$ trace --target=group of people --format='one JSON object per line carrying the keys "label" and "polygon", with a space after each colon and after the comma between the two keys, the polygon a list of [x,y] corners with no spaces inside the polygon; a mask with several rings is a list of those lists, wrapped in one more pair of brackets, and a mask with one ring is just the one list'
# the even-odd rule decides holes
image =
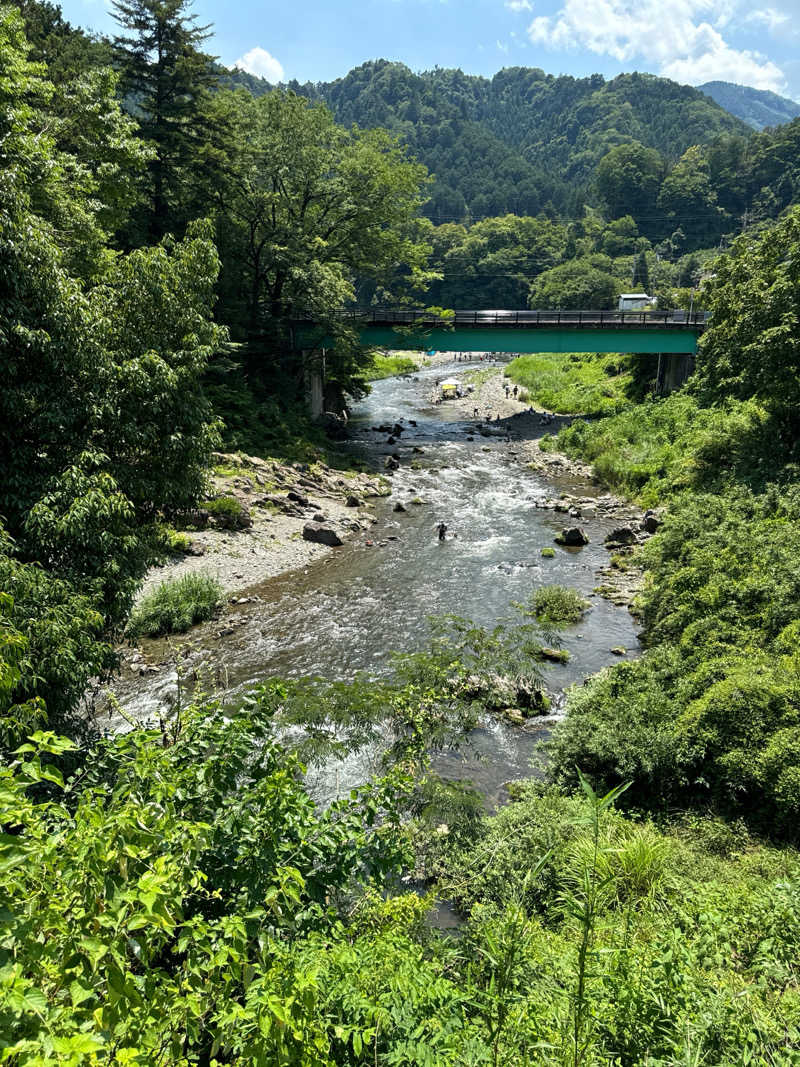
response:
{"label": "group of people", "polygon": [[507,384],[505,384],[505,391],[506,399],[508,399],[510,395],[513,395],[514,399],[516,399],[518,395],[518,386],[514,385],[513,389]]}

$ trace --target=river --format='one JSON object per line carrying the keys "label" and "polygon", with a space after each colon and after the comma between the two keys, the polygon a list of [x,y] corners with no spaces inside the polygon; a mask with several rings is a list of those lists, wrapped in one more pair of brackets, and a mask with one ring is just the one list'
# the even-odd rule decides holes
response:
{"label": "river", "polygon": [[[598,567],[609,561],[602,539],[616,523],[611,519],[581,520],[591,542],[582,549],[557,549],[553,559],[540,556],[563,526],[565,516],[535,507],[535,502],[563,491],[587,495],[599,492],[587,483],[569,479],[557,484],[519,463],[514,446],[497,438],[466,440],[474,427],[443,405],[430,404],[433,380],[463,366],[423,369],[413,379],[393,378],[375,383],[371,394],[352,413],[353,449],[379,470],[392,447],[371,426],[414,419],[418,425],[402,435],[404,462],[392,477],[393,493],[376,504],[377,525],[316,564],[269,580],[251,590],[260,601],[232,609],[244,618],[232,634],[220,639],[213,624],[197,627],[191,636],[192,658],[208,660],[231,701],[266,677],[312,675],[343,679],[360,670],[379,675],[389,671],[391,651],[412,651],[426,646],[430,614],[457,613],[485,626],[514,617],[512,602],[526,600],[539,585],[558,583],[575,587],[589,596],[592,605],[583,622],[565,632],[562,643],[572,654],[568,664],[546,667],[548,689],[555,698],[552,713],[521,728],[490,720],[473,732],[470,752],[439,757],[438,770],[448,776],[472,779],[491,807],[502,799],[504,782],[530,773],[530,761],[536,745],[562,707],[564,688],[617,659],[609,650],[620,645],[637,654],[636,626],[628,611],[592,594]],[[121,683],[116,694],[126,710],[142,719],[156,714],[176,687],[174,670]],[[356,754],[335,771],[337,789],[365,777],[365,761]],[[443,544],[438,542],[434,525],[443,519],[452,535]],[[406,513],[392,511],[398,499],[408,507]]]}

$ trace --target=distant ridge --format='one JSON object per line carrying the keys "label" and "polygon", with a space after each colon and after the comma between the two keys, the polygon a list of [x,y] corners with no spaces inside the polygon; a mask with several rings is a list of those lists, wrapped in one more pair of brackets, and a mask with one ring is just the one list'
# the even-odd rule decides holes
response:
{"label": "distant ridge", "polygon": [[772,92],[721,81],[712,81],[696,87],[730,113],[744,121],[756,131],[786,123],[800,116],[800,104]]}
{"label": "distant ridge", "polygon": [[[444,68],[416,73],[403,64],[382,59],[365,62],[334,82],[288,83],[289,88],[313,100],[324,102],[343,126],[384,127],[400,138],[435,177],[425,211],[436,222],[458,221],[506,214],[581,217],[584,204],[591,201],[595,169],[602,158],[617,145],[635,142],[658,152],[667,166],[673,165],[690,146],[709,144],[722,135],[748,135],[748,127],[705,94],[692,87],[646,73],[622,74],[609,81],[599,74],[578,78],[566,75],[553,76],[537,68],[506,67],[490,79]],[[269,84],[241,70],[228,72],[227,82],[258,95],[270,89]]]}

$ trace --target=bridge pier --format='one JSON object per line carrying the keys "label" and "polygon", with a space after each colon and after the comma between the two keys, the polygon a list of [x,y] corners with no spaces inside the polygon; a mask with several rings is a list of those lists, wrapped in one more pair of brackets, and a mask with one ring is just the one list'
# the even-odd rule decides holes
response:
{"label": "bridge pier", "polygon": [[659,353],[656,380],[656,394],[661,395],[666,395],[682,387],[693,371],[695,362],[694,355],[687,353]]}
{"label": "bridge pier", "polygon": [[315,354],[308,350],[302,350],[302,357],[303,371],[307,402],[312,418],[320,418],[324,412],[324,385],[325,353],[323,349],[321,358],[315,358]]}

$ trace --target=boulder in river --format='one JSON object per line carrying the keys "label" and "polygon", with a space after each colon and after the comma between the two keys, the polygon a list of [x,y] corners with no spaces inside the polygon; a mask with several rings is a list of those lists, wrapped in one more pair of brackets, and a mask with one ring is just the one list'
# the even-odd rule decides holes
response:
{"label": "boulder in river", "polygon": [[345,506],[349,508],[356,508],[361,506],[361,502],[360,498],[355,495],[348,495],[345,502]]}
{"label": "boulder in river", "polygon": [[393,509],[394,512],[406,512],[407,510],[406,506],[400,501],[396,501],[394,504]]}
{"label": "boulder in river", "polygon": [[337,532],[330,527],[317,522],[309,522],[304,525],[302,535],[304,540],[333,547],[341,546],[343,543]]}
{"label": "boulder in river", "polygon": [[399,469],[400,464],[398,460],[393,456],[388,456],[385,462],[385,469],[393,471]]}
{"label": "boulder in river", "polygon": [[562,529],[561,534],[556,536],[554,541],[561,545],[571,547],[578,547],[583,546],[589,543],[589,539],[581,527],[571,527]]}

